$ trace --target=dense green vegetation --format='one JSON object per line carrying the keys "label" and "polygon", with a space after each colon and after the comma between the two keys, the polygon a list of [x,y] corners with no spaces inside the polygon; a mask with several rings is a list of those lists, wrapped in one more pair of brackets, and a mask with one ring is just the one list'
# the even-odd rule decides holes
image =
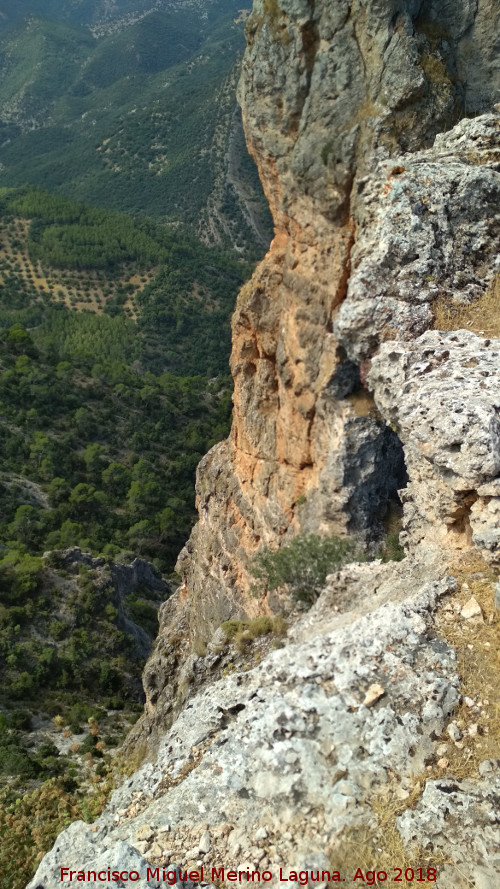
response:
{"label": "dense green vegetation", "polygon": [[160,232],[148,232],[146,222],[142,226],[122,213],[114,213],[51,195],[39,188],[0,191],[0,201],[3,197],[5,209],[10,209],[14,215],[32,219],[29,235],[29,250],[31,258],[59,268],[114,269],[122,262],[133,261],[141,267],[165,261],[168,255]]}
{"label": "dense green vegetation", "polygon": [[309,606],[315,602],[324,587],[326,576],[343,565],[358,558],[354,542],[348,539],[342,539],[335,537],[324,537],[311,534],[293,538],[290,543],[278,550],[262,549],[254,558],[250,571],[255,579],[254,591],[258,594],[283,591],[290,595],[294,600]]}
{"label": "dense green vegetation", "polygon": [[[3,473],[29,478],[45,491],[50,508],[24,503],[24,488],[10,482],[0,526],[0,540],[10,544],[19,541],[32,552],[78,544],[87,549],[115,554],[125,548],[157,560],[163,569],[168,569],[189,530],[192,514],[194,468],[213,442],[226,433],[230,402],[227,380],[207,381],[199,377],[177,377],[167,372],[159,375],[136,372],[125,359],[132,321],[99,317],[97,332],[96,316],[81,314],[75,319],[67,318],[65,309],[48,311],[45,322],[31,334],[16,323],[0,334],[0,399],[2,406],[0,441]],[[112,350],[107,354],[107,341],[112,341]],[[66,333],[59,342],[58,331]]]}
{"label": "dense green vegetation", "polygon": [[[23,750],[17,750],[16,760],[1,752],[2,736],[10,751],[12,738],[20,745],[9,729],[30,729],[29,710],[41,709],[53,716],[64,713],[74,733],[78,733],[98,704],[111,709],[119,709],[141,700],[140,675],[144,661],[133,637],[122,628],[126,626],[120,619],[120,604],[108,569],[91,570],[85,565],[66,565],[61,556],[54,552],[44,560],[30,555],[22,548],[6,552],[0,561],[0,655],[2,670],[0,705],[10,711],[21,699],[25,708],[21,725],[16,709],[3,723],[0,713],[0,776],[8,773],[34,778],[40,771],[36,758],[26,752],[23,765],[20,758]],[[137,623],[147,629],[151,639],[157,634],[156,608],[134,596],[130,611]]]}
{"label": "dense green vegetation", "polygon": [[[240,4],[235,0],[214,0],[200,8],[192,5],[158,8],[134,23],[110,25],[92,34],[85,25],[95,23],[97,10],[90,3],[70,4],[52,2],[39,9],[36,3],[26,3],[32,14],[28,19],[13,20],[0,36],[0,185],[33,183],[59,193],[111,208],[144,213],[188,224],[203,235],[205,226],[200,216],[223,170],[231,132],[234,128],[236,67],[244,45],[242,24],[234,22]],[[266,244],[247,226],[239,197],[228,185],[219,210],[225,222],[218,236],[252,253]],[[269,216],[252,162],[243,146],[238,174],[268,236],[270,232]],[[127,7],[151,9],[154,4],[137,2]]]}
{"label": "dense green vegetation", "polygon": [[[287,544],[276,550],[265,547],[254,556],[250,566],[250,572],[254,579],[253,590],[255,595],[260,596],[272,593],[284,593],[303,607],[311,607],[324,589],[327,576],[351,561],[364,561],[368,555],[357,547],[355,540],[349,538],[327,537],[314,534],[296,536]],[[393,531],[385,535],[378,550],[371,555],[384,561],[402,561],[405,557],[405,552],[399,542],[399,532]]]}
{"label": "dense green vegetation", "polygon": [[[22,889],[59,831],[75,818],[89,819],[105,805],[120,737],[141,707],[140,675],[148,642],[157,632],[157,609],[163,594],[142,587],[124,595],[113,585],[117,564],[139,555],[151,560],[163,574],[170,574],[194,519],[194,471],[201,456],[228,432],[231,404],[229,320],[236,295],[271,236],[270,218],[254,166],[245,149],[234,97],[238,63],[244,40],[238,0],[207,0],[202,4],[128,0],[104,5],[98,0],[4,0],[1,13],[0,54],[0,808],[0,889]],[[101,558],[86,566],[63,551],[75,545]]]}
{"label": "dense green vegetation", "polygon": [[[107,297],[103,309],[108,316],[121,318],[113,325],[97,318],[41,309],[39,297],[20,275],[20,270],[0,261],[0,272],[7,272],[0,304],[0,328],[18,321],[29,326],[42,324],[34,335],[37,342],[61,360],[76,357],[81,362],[87,349],[86,368],[95,364],[99,354],[127,361],[141,360],[143,368],[159,374],[167,370],[175,374],[213,376],[227,373],[230,338],[229,321],[237,291],[251,271],[251,265],[234,258],[234,254],[206,248],[183,227],[166,225],[145,218],[133,219],[124,214],[100,209],[52,195],[37,188],[0,189],[0,223],[8,224],[15,216],[31,219],[27,248],[31,260],[53,268],[105,272]],[[130,296],[130,287],[119,282],[125,262],[141,270],[155,269],[155,277],[134,299],[139,325],[129,324],[123,317],[123,307]],[[79,343],[82,336],[87,338],[86,346]]]}
{"label": "dense green vegetation", "polygon": [[[152,560],[162,572],[170,573],[194,518],[194,470],[207,448],[227,434],[232,392],[227,371],[230,313],[237,290],[251,267],[223,253],[207,249],[182,229],[50,196],[36,187],[0,191],[0,237],[10,231],[10,249],[15,243],[18,260],[8,253],[0,263],[0,487],[3,508],[0,517],[0,709],[43,707],[45,712],[65,715],[73,729],[81,718],[75,710],[75,695],[87,706],[122,707],[140,699],[139,678],[142,662],[134,653],[133,640],[121,626],[111,586],[82,566],[78,577],[69,577],[55,555],[48,564],[41,554],[74,546],[123,561],[138,555]],[[38,752],[30,753],[8,720],[0,731],[0,775],[16,773],[22,781],[67,774],[69,766],[57,758],[47,764]],[[33,268],[42,279],[55,281],[72,269],[84,276],[98,270],[105,301],[102,312],[74,311],[59,303],[53,287],[39,290],[31,279]],[[147,594],[128,595],[124,610],[153,638],[156,632],[156,607]],[[126,264],[147,270],[152,282],[136,295],[136,321],[122,307],[130,293],[120,283]]]}

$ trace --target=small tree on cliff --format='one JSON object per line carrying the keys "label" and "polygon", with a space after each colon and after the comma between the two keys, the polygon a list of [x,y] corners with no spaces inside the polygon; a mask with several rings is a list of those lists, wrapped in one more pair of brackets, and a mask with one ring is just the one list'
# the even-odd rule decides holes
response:
{"label": "small tree on cliff", "polygon": [[315,602],[324,586],[327,575],[338,569],[342,565],[355,559],[355,548],[352,541],[335,537],[328,538],[315,535],[296,536],[289,544],[276,551],[266,548],[255,556],[250,570],[255,579],[254,590],[262,594],[279,590],[287,591],[294,600],[311,605]]}

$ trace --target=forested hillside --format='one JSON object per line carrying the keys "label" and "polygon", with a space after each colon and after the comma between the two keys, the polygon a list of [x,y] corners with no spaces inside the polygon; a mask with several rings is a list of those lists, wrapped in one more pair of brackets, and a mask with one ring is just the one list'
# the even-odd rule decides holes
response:
{"label": "forested hillside", "polygon": [[[142,702],[140,672],[157,628],[156,610],[166,594],[140,584],[122,589],[121,572],[136,557],[150,560],[163,575],[170,575],[194,519],[194,471],[202,455],[228,432],[231,404],[231,382],[228,374],[229,320],[238,289],[252,268],[235,254],[207,248],[185,227],[93,207],[27,186],[0,190],[0,669],[0,785],[0,834],[8,860],[19,848],[18,824],[9,814],[19,792],[28,792],[29,805],[43,825],[17,860],[15,886],[27,880],[41,850],[45,849],[61,825],[61,812],[88,818],[105,800],[114,748]],[[74,546],[94,555],[90,565],[76,556],[57,555]]]}
{"label": "forested hillside", "polygon": [[[56,192],[104,206],[179,221],[191,225],[206,242],[235,246],[255,256],[270,235],[270,219],[254,166],[244,146],[235,99],[237,68],[244,44],[242,16],[238,0],[212,0],[203,4],[160,2],[121,4],[37,2],[2,7],[5,22],[0,37],[0,185],[34,183]],[[229,158],[236,139],[240,153],[237,177],[229,173]]]}
{"label": "forested hillside", "polygon": [[[77,544],[88,549],[114,555],[126,549],[155,560],[163,570],[170,570],[190,527],[193,511],[193,481],[195,465],[211,444],[226,434],[231,406],[228,376],[229,319],[235,294],[251,268],[226,255],[209,250],[181,231],[57,198],[35,189],[5,190],[0,197],[0,227],[6,247],[0,267],[1,452],[3,477],[7,478],[1,532],[4,541],[18,541],[32,553]],[[14,478],[27,478],[45,491],[37,503]],[[137,272],[138,284],[130,283],[132,267]],[[20,517],[24,531],[16,535]],[[71,311],[73,301],[81,311]]]}
{"label": "forested hillside", "polygon": [[100,0],[5,0],[0,15],[0,889],[22,889],[59,829],[74,818],[90,818],[102,808],[117,771],[134,768],[116,755],[120,740],[142,707],[141,670],[157,633],[157,609],[173,588],[175,562],[194,522],[194,474],[200,458],[229,432],[232,386],[229,374],[230,318],[238,291],[272,236],[270,217],[254,164],[246,151],[235,93],[246,13],[236,0],[127,0],[113,3]]}

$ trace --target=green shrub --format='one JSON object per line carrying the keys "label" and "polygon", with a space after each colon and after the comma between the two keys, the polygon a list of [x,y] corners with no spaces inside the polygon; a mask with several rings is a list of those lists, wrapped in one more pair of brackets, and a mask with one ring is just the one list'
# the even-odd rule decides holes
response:
{"label": "green shrub", "polygon": [[80,746],[80,754],[91,753],[95,757],[101,757],[102,753],[96,749],[96,745],[98,741],[98,735],[88,734],[87,736]]}
{"label": "green shrub", "polygon": [[49,632],[53,639],[58,640],[62,639],[67,633],[68,628],[67,624],[62,621],[58,620],[52,620],[49,624]]}
{"label": "green shrub", "polygon": [[26,731],[30,731],[32,725],[30,712],[26,710],[15,710],[9,714],[7,722],[10,728],[20,731],[24,730]]}
{"label": "green shrub", "polygon": [[250,570],[255,579],[254,591],[260,594],[276,591],[288,592],[293,600],[311,605],[318,597],[324,586],[327,575],[348,562],[357,559],[354,544],[346,539],[321,537],[317,535],[307,535],[294,538],[290,544],[276,551],[266,548],[255,556]]}
{"label": "green shrub", "polygon": [[399,532],[394,532],[392,533],[388,533],[383,544],[381,551],[381,557],[384,562],[393,561],[402,561],[405,557],[405,552],[399,541]]}
{"label": "green shrub", "polygon": [[39,768],[26,751],[10,746],[11,747],[0,748],[0,774],[11,777],[15,776],[25,778],[34,778],[38,774]]}
{"label": "green shrub", "polygon": [[157,634],[158,630],[158,616],[157,609],[146,601],[139,599],[133,592],[126,597],[125,602],[127,610],[133,621],[145,630],[148,634],[154,638]]}

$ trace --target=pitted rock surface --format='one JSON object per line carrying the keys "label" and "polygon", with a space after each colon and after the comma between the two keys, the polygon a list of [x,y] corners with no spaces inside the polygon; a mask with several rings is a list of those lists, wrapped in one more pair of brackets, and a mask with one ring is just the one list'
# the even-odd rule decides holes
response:
{"label": "pitted rock surface", "polygon": [[359,363],[372,355],[379,343],[387,339],[413,339],[432,325],[432,300],[448,297],[459,304],[469,304],[482,295],[498,270],[496,263],[500,243],[500,117],[492,114],[473,121],[464,119],[450,132],[437,136],[433,147],[429,150],[402,156],[380,164],[376,172],[357,181],[357,195],[353,199],[359,221],[356,242],[351,255],[352,270],[346,297],[335,320],[334,331],[351,359]]}
{"label": "pitted rock surface", "polygon": [[[295,533],[357,534],[367,542],[380,536],[388,503],[406,483],[401,449],[390,425],[357,398],[365,384],[369,360],[386,340],[413,341],[433,325],[433,300],[447,298],[458,304],[475,304],[498,274],[500,180],[497,112],[457,122],[467,85],[462,79],[475,38],[480,33],[493,85],[498,75],[488,49],[498,38],[485,38],[485,16],[499,14],[494,4],[446,3],[370,3],[312,4],[291,0],[270,6],[257,0],[247,27],[249,41],[240,88],[247,141],[257,163],[275,223],[275,237],[268,255],[239,295],[233,320],[232,371],[235,383],[233,426],[229,442],[217,446],[200,465],[197,483],[199,522],[177,565],[185,583],[191,638],[207,642],[216,626],[230,614],[252,616],[273,602],[256,603],[250,593],[249,561],[260,546],[283,546]],[[495,517],[481,533],[487,535]]]}
{"label": "pitted rock surface", "polygon": [[446,780],[428,782],[418,805],[414,811],[407,810],[397,821],[400,832],[408,847],[417,844],[425,849],[431,848],[446,853],[453,846],[456,869],[445,865],[439,879],[439,889],[464,889],[473,885],[477,889],[490,889],[496,882],[500,868],[500,827],[498,821],[498,812],[500,800],[500,773],[494,768],[487,779],[480,781],[466,780],[462,781]]}
{"label": "pitted rock surface", "polygon": [[[363,616],[350,611],[350,623],[340,620],[338,627],[274,652],[252,671],[230,675],[192,699],[162,741],[155,764],[147,763],[115,792],[108,807],[93,827],[76,824],[59,836],[55,848],[43,861],[29,889],[42,882],[46,889],[61,885],[59,873],[60,862],[85,860],[91,853],[99,861],[135,847],[150,864],[160,860],[174,866],[213,860],[214,853],[228,868],[259,857],[252,836],[263,825],[276,836],[289,835],[272,843],[274,850],[266,853],[272,867],[293,867],[305,859],[327,862],[325,851],[343,825],[370,823],[375,816],[368,803],[370,795],[387,782],[389,770],[403,781],[422,771],[459,700],[454,651],[434,635],[432,615],[440,597],[456,588],[452,578],[416,584],[412,595],[402,602],[408,582],[402,571],[385,594],[391,599]],[[296,829],[296,821],[312,810],[321,813],[321,830],[306,836]],[[368,592],[378,589],[380,569],[376,563],[370,576],[369,566],[359,566]],[[205,823],[197,844],[188,847],[185,828],[193,829],[201,820]],[[224,845],[221,826],[238,824],[240,836]],[[209,837],[219,836],[214,850],[203,851],[199,842],[207,843]],[[364,704],[376,684],[383,690]],[[175,839],[177,830],[186,838],[183,846]]]}
{"label": "pitted rock surface", "polygon": [[500,563],[500,534],[498,522],[500,503],[500,340],[488,340],[462,330],[449,332],[428,331],[411,344],[385,343],[373,359],[368,379],[380,409],[397,430],[403,444],[410,481],[404,493],[406,540],[415,545],[423,539],[450,547],[446,538],[469,534],[491,564]]}

